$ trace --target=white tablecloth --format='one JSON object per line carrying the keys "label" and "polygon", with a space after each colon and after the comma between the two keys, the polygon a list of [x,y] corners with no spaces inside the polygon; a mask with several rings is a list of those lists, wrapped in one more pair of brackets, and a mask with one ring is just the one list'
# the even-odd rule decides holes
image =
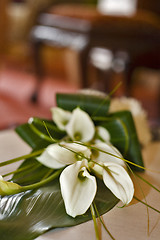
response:
{"label": "white tablecloth", "polygon": [[[112,234],[116,240],[159,240],[160,238],[160,214],[150,209],[149,210],[150,234],[148,237],[147,230],[147,210],[145,206],[137,201],[133,200],[132,204],[126,207],[121,209],[116,207],[106,214],[104,216],[104,220],[108,229]],[[55,231],[51,231],[37,238],[36,240],[72,240],[70,239],[79,240],[92,240],[96,239],[95,236],[93,222],[89,221],[88,223],[82,224],[78,226]],[[6,130],[0,132],[0,161],[8,160],[14,157],[17,157],[30,152],[30,148],[21,140],[13,130]],[[146,168],[148,168],[160,172],[160,142],[156,142],[150,144],[147,148],[143,150],[143,154]],[[160,210],[160,194],[140,180],[135,184],[135,195],[140,198],[144,201],[138,182],[139,182],[147,199],[147,203]],[[148,169],[142,176],[151,182],[155,186],[160,189],[160,174],[151,172]],[[102,240],[108,240],[111,238],[107,235],[102,226]],[[11,166],[1,168],[0,172],[1,176],[5,172],[11,170]],[[16,163],[17,166],[20,163]]]}

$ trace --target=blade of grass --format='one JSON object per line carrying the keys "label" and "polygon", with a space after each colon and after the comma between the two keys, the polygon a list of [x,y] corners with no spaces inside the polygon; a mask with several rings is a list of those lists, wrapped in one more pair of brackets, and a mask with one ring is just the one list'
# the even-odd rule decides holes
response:
{"label": "blade of grass", "polygon": [[136,173],[135,174],[135,175],[147,184],[157,191],[160,192],[160,190],[153,185],[141,176]]}
{"label": "blade of grass", "polygon": [[149,207],[151,209],[157,212],[158,213],[160,213],[160,211],[159,210],[144,202],[135,196],[133,198],[139,202],[140,202],[145,205]]}
{"label": "blade of grass", "polygon": [[0,167],[8,165],[19,161],[22,160],[37,156],[41,154],[44,150],[45,149],[40,149],[40,150],[33,152],[29,154],[24,155],[16,158],[11,159],[7,161],[2,162],[0,163]]}

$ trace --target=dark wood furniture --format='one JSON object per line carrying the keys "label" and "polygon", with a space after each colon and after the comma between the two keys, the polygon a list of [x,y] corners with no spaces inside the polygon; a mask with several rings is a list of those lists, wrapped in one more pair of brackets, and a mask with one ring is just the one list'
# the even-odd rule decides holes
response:
{"label": "dark wood furniture", "polygon": [[[138,10],[136,14],[132,16],[109,16],[101,14],[95,7],[91,6],[72,4],[67,4],[65,5],[60,5],[54,6],[47,12],[40,14],[37,25],[31,30],[31,40],[34,47],[34,52],[35,64],[38,78],[40,82],[43,74],[41,65],[40,50],[41,46],[45,44],[57,47],[69,48],[74,49],[79,52],[79,58],[81,78],[81,88],[89,87],[89,84],[87,76],[88,71],[87,66],[90,51],[95,47],[100,47],[110,49],[115,57],[119,51],[126,53],[129,57],[127,61],[125,72],[127,78],[128,88],[130,83],[129,79],[136,65],[135,63],[135,59],[140,59],[141,56],[147,55],[147,57],[152,56],[152,53],[156,53],[158,59],[160,56],[160,19],[158,15],[148,11]],[[157,62],[151,61],[147,61],[145,62],[139,62],[137,66],[143,66],[147,65],[147,67],[157,68]]]}

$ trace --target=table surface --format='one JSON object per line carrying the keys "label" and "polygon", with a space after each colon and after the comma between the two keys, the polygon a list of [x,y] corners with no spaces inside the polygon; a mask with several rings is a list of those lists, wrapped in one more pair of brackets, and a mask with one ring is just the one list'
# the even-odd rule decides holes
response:
{"label": "table surface", "polygon": [[[160,214],[150,209],[149,210],[149,221],[150,225],[149,230],[150,234],[148,236],[147,217],[147,211],[146,206],[134,200],[133,200],[131,204],[124,208],[120,208],[116,207],[109,212],[103,216],[103,218],[107,227],[112,234],[116,240],[133,240],[137,239],[144,240],[158,240],[160,235]],[[38,240],[71,240],[69,239],[79,240],[83,239],[92,240],[96,239],[95,236],[93,222],[89,220],[89,222],[74,227],[62,229],[55,231],[50,231],[35,239]],[[26,154],[30,152],[30,147],[25,144],[13,130],[5,130],[0,132],[0,161],[3,161]],[[146,147],[143,151],[143,155],[146,168],[154,170],[160,172],[160,142],[153,142]],[[147,203],[156,208],[160,211],[160,194],[152,188],[140,180],[138,178],[135,183],[135,195],[142,200],[144,200],[139,186],[139,182],[146,197]],[[149,181],[158,188],[160,188],[160,173],[154,173],[148,170],[141,175]],[[111,238],[107,235],[102,226],[102,240],[108,240]],[[11,170],[11,165],[1,169],[0,175],[3,175],[7,170],[7,172]],[[19,162],[15,164],[18,166]]]}

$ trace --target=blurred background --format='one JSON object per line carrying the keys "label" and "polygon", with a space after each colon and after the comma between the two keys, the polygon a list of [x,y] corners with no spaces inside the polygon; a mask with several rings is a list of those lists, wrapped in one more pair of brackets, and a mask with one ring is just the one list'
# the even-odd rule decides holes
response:
{"label": "blurred background", "polygon": [[56,92],[74,92],[81,89],[88,88],[102,91],[109,94],[120,82],[122,83],[118,89],[114,94],[115,97],[125,96],[134,98],[140,101],[145,110],[147,111],[150,125],[156,128],[160,122],[160,0],[138,0],[58,0],[0,0],[0,130],[13,127],[27,121],[30,116],[46,117],[50,117],[50,107],[55,105],[55,96]]}

